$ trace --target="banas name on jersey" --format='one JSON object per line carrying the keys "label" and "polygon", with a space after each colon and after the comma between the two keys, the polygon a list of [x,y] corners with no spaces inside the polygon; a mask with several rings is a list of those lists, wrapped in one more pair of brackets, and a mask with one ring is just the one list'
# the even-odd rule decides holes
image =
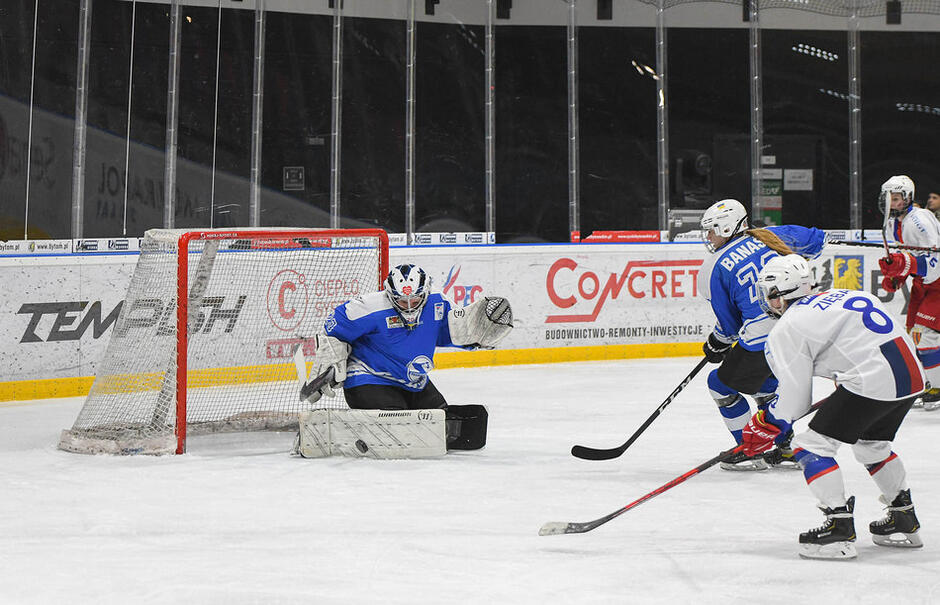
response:
{"label": "banas name on jersey", "polygon": [[922,391],[926,380],[923,369],[917,359],[914,345],[903,325],[890,316],[875,296],[863,291],[837,289],[806,297],[789,307],[770,333],[765,346],[765,355],[771,369],[779,381],[778,400],[769,408],[775,417],[790,421],[808,411],[812,403],[812,377],[816,376],[833,379],[840,386],[853,393],[870,399],[890,401],[904,399]]}
{"label": "banas name on jersey", "polygon": [[[698,289],[710,303],[717,319],[715,330],[727,343],[737,340],[742,348],[751,351],[760,351],[775,321],[760,308],[758,296],[757,275],[767,261],[777,255],[764,244],[750,235],[732,240],[707,258],[699,274]],[[767,227],[796,253],[807,258],[816,258],[821,252],[825,243],[825,233],[818,229],[792,225]]]}
{"label": "banas name on jersey", "polygon": [[447,319],[451,304],[440,293],[431,293],[419,317],[417,326],[412,330],[407,329],[384,292],[373,292],[349,301],[338,307],[329,315],[325,324],[327,334],[350,344],[351,350],[347,365],[347,378],[344,384],[347,388],[368,384],[391,385],[413,391],[422,391],[427,383],[427,374],[433,367],[433,357],[436,346],[452,346]]}

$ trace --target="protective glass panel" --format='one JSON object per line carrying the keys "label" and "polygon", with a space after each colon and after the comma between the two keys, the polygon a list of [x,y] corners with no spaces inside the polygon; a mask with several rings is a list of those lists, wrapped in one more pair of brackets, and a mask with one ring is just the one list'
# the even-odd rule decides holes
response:
{"label": "protective glass panel", "polygon": [[485,227],[485,203],[484,26],[419,21],[416,26],[415,190],[416,206],[415,231],[483,231]]}
{"label": "protective glass panel", "polygon": [[33,0],[9,0],[0,4],[0,86],[0,201],[0,240],[23,239],[26,228],[26,160],[28,140],[28,131],[34,4]]}
{"label": "protective glass panel", "polygon": [[345,17],[343,25],[342,180],[341,190],[343,226],[377,226],[398,234],[405,231],[404,193],[405,189],[405,82],[406,25],[403,20],[356,17]]}
{"label": "protective glass panel", "polygon": [[265,47],[265,72],[262,177],[261,224],[273,226],[329,226],[332,70],[332,16],[268,12],[267,17],[267,33]]}
{"label": "protective glass panel", "polygon": [[146,229],[164,225],[164,177],[169,36],[169,22],[166,6],[110,0],[96,0],[92,7],[92,22],[89,54],[88,119],[84,213],[84,236],[91,237],[141,236]]}
{"label": "protective glass panel", "polygon": [[[931,192],[940,193],[940,147],[937,134],[940,130],[940,80],[937,76],[937,67],[940,63],[940,32],[908,32],[898,33],[863,31],[861,35],[861,55],[862,107],[863,221],[866,228],[881,228],[882,216],[877,207],[877,199],[882,183],[892,175],[906,174],[915,181],[915,201],[925,205]],[[914,19],[914,15],[905,15],[904,19]]]}
{"label": "protective glass panel", "polygon": [[658,229],[657,166],[657,137],[655,32],[653,28],[597,27],[580,27],[578,33],[578,71],[580,155],[581,233],[585,236],[596,230],[621,230]]}
{"label": "protective glass panel", "polygon": [[568,192],[566,27],[553,25],[539,26],[512,25],[511,21],[496,27],[495,79],[496,83],[496,206],[497,240],[502,243],[523,242],[568,242]]}
{"label": "protective glass panel", "polygon": [[808,226],[824,225],[829,228],[849,229],[849,135],[847,35],[846,31],[762,30],[761,37],[764,137],[762,154],[762,219],[767,224],[798,224]]}
{"label": "protective glass panel", "polygon": [[[717,200],[730,197],[738,199],[748,207],[750,198],[748,135],[750,125],[748,73],[748,31],[744,29],[715,29],[668,27],[668,85],[670,176],[670,208],[678,210],[702,210]],[[690,223],[698,231],[698,220]]]}

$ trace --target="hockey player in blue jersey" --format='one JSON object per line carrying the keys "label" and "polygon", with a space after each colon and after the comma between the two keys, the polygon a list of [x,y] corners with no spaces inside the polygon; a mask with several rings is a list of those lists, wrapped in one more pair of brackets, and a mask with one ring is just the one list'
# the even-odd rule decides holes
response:
{"label": "hockey player in blue jersey", "polygon": [[[716,326],[702,347],[708,362],[721,364],[708,375],[708,386],[727,427],[737,442],[741,442],[743,430],[751,416],[750,406],[743,394],[751,395],[759,409],[766,409],[776,398],[777,381],[764,358],[764,344],[774,321],[760,308],[757,281],[757,274],[770,258],[794,252],[808,258],[815,258],[820,254],[825,243],[825,234],[821,230],[792,225],[787,225],[748,230],[746,210],[741,203],[732,199],[726,199],[715,203],[706,210],[701,221],[703,239],[712,255],[706,260],[699,274],[699,290],[710,303],[717,319]],[[722,463],[722,468],[729,470],[765,470],[769,466],[762,458],[733,463]]]}
{"label": "hockey player in blue jersey", "polygon": [[325,334],[318,336],[312,393],[306,399],[316,401],[323,395],[332,396],[334,387],[342,385],[347,404],[354,409],[410,410],[421,409],[448,409],[448,419],[474,414],[476,419],[481,415],[485,432],[485,409],[480,405],[450,406],[428,377],[436,347],[492,348],[512,329],[512,311],[506,298],[488,297],[462,308],[452,308],[451,303],[439,293],[431,291],[430,279],[420,267],[410,264],[393,267],[385,281],[385,291],[369,293],[340,305],[329,314],[325,326]]}

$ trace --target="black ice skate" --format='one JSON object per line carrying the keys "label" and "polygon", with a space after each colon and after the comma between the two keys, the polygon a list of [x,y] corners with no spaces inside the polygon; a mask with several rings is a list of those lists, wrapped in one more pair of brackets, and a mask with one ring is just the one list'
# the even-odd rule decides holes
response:
{"label": "black ice skate", "polygon": [[793,458],[794,454],[790,447],[790,443],[793,437],[793,431],[789,430],[785,439],[779,446],[767,452],[763,456],[763,460],[768,464],[769,468],[776,470],[801,470],[800,464]]}
{"label": "black ice skate", "polygon": [[[922,407],[926,411],[935,411],[940,408],[940,388],[930,388],[924,392],[922,396],[915,401],[915,407]],[[916,405],[919,400],[920,406]]]}
{"label": "black ice skate", "polygon": [[914,510],[909,489],[900,492],[890,504],[886,502],[884,496],[879,497],[882,502],[888,504],[886,517],[880,520],[872,522],[869,526],[873,541],[877,545],[894,547],[913,548],[922,547],[923,543],[918,533],[920,526]]}
{"label": "black ice skate", "polygon": [[853,515],[855,496],[848,499],[845,506],[834,508],[819,508],[826,517],[826,523],[820,527],[800,534],[800,557],[814,559],[856,559],[857,553],[854,543],[856,539]]}

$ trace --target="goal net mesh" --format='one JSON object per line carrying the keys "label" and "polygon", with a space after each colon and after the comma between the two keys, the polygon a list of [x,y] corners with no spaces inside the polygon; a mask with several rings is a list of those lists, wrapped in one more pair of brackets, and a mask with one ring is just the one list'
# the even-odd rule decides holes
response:
{"label": "goal net mesh", "polygon": [[[59,446],[70,451],[125,453],[160,453],[177,447],[177,409],[185,409],[184,436],[209,432],[259,430],[295,426],[298,413],[309,408],[346,408],[341,390],[313,406],[299,401],[298,371],[292,355],[303,346],[307,372],[313,364],[316,334],[321,332],[330,309],[358,295],[379,289],[387,266],[387,242],[375,231],[265,231],[210,233],[209,239],[192,238],[184,250],[178,249],[184,230],[150,230],[142,241],[140,256],[110,340],[88,396],[71,430],[64,432]],[[177,297],[182,253],[186,265],[188,330],[178,324]],[[177,390],[179,363],[185,363],[185,389]],[[180,361],[176,349],[185,351],[186,358]]]}

